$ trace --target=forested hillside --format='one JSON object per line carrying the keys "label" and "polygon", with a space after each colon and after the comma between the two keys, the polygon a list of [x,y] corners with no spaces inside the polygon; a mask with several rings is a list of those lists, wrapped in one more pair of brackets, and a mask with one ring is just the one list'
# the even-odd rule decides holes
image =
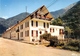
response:
{"label": "forested hillside", "polygon": [[72,35],[75,35],[76,37],[80,37],[80,1],[78,2],[76,2],[78,3],[69,10],[68,11],[62,18],[65,24],[65,26],[69,26],[70,28],[71,30],[72,28]]}
{"label": "forested hillside", "polygon": [[0,34],[2,34],[7,28],[16,24],[17,24],[17,21],[20,21],[26,18],[29,14],[30,13],[24,12],[22,13],[21,13],[17,15],[7,19],[0,18]]}

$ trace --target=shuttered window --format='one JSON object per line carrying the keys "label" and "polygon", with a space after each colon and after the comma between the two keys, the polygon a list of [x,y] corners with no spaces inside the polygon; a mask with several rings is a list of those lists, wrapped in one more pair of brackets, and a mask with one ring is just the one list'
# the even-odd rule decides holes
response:
{"label": "shuttered window", "polygon": [[33,26],[33,21],[31,21],[31,25]]}
{"label": "shuttered window", "polygon": [[38,27],[38,21],[36,21],[36,27]]}
{"label": "shuttered window", "polygon": [[29,27],[29,22],[25,22],[25,28],[28,27]]}
{"label": "shuttered window", "polygon": [[44,25],[44,29],[45,27],[45,22],[43,23]]}
{"label": "shuttered window", "polygon": [[28,30],[26,31],[25,32],[25,37],[29,36],[29,30]]}
{"label": "shuttered window", "polygon": [[20,29],[23,29],[23,23],[20,27]]}
{"label": "shuttered window", "polygon": [[20,35],[20,37],[23,37],[23,32],[21,32]]}

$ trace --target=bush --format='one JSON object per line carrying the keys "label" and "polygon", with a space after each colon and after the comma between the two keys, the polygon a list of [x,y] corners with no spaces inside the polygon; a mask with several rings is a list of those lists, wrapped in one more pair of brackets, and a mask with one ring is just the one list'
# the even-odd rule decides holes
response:
{"label": "bush", "polygon": [[74,51],[79,51],[79,48],[78,47],[68,46],[63,46],[63,49]]}
{"label": "bush", "polygon": [[55,46],[56,47],[58,43],[58,39],[57,36],[51,36],[49,42],[50,40],[50,46]]}
{"label": "bush", "polygon": [[60,46],[64,46],[64,45],[63,41],[62,43],[60,42],[59,41],[57,45]]}
{"label": "bush", "polygon": [[44,39],[50,42],[49,46],[57,46],[58,42],[58,40],[57,36],[51,36],[51,34],[50,33],[46,33],[40,36],[41,39]]}
{"label": "bush", "polygon": [[44,39],[48,41],[50,40],[51,34],[50,33],[46,33],[42,35],[41,34],[40,39]]}
{"label": "bush", "polygon": [[80,44],[80,40],[72,39],[70,39],[67,43],[68,46],[78,47]]}
{"label": "bush", "polygon": [[75,51],[80,51],[80,40],[73,39],[69,39],[67,43],[66,41],[66,45],[63,46],[63,50],[64,49]]}

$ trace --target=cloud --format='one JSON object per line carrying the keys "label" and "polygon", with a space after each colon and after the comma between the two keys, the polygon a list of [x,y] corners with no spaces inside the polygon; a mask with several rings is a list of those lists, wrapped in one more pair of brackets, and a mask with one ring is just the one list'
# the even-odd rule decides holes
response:
{"label": "cloud", "polygon": [[2,16],[2,18],[7,19],[9,17],[7,16]]}

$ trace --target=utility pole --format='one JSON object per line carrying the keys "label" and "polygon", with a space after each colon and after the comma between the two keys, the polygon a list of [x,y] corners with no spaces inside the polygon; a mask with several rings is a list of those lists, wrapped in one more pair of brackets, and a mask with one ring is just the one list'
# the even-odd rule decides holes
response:
{"label": "utility pole", "polygon": [[27,5],[26,7],[26,14],[27,12]]}

